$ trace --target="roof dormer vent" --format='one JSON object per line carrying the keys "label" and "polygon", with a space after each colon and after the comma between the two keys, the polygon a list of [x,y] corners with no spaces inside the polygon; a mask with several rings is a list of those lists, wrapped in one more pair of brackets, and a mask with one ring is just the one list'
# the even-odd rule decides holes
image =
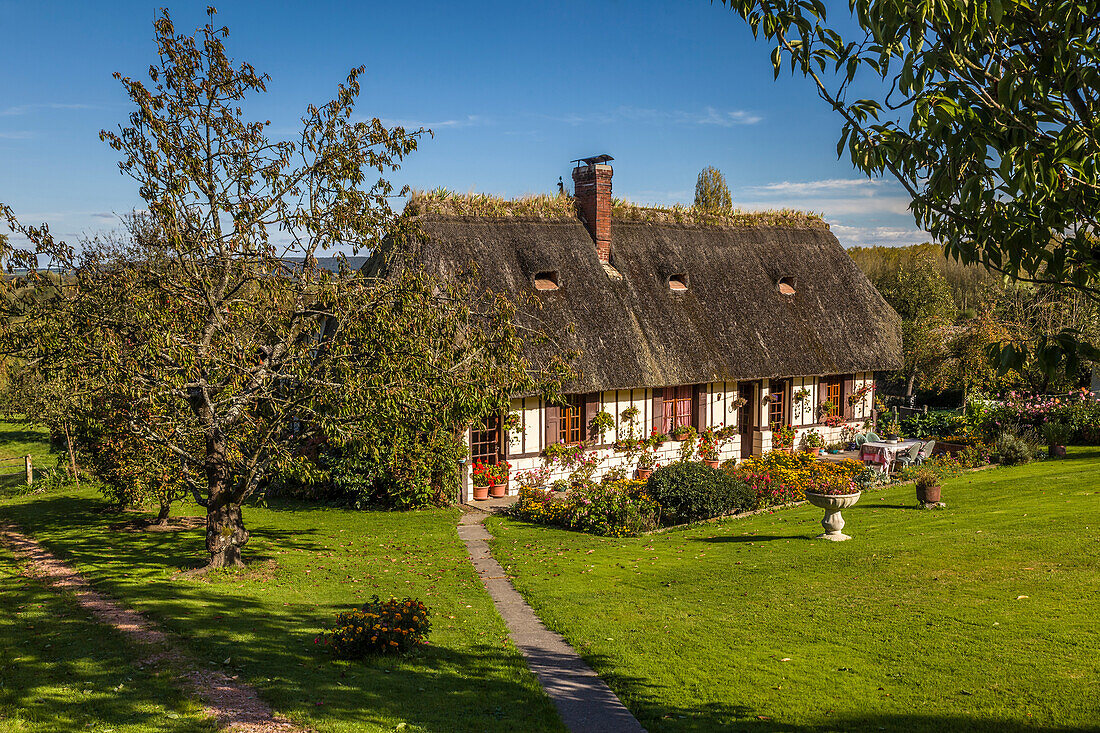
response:
{"label": "roof dormer vent", "polygon": [[687,273],[676,273],[669,276],[667,285],[672,292],[683,292],[688,290],[689,284]]}
{"label": "roof dormer vent", "polygon": [[790,296],[795,295],[797,288],[797,278],[792,276],[786,276],[780,278],[777,283],[778,292],[783,295]]}
{"label": "roof dormer vent", "polygon": [[559,289],[559,275],[557,270],[549,270],[547,271],[541,271],[534,274],[533,283],[536,290],[545,291]]}

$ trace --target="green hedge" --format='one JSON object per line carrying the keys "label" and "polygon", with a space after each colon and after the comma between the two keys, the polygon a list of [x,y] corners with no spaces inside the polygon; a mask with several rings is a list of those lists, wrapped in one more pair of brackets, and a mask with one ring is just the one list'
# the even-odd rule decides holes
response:
{"label": "green hedge", "polygon": [[750,507],[754,501],[753,492],[745,481],[697,462],[677,462],[658,468],[648,480],[647,493],[660,507],[662,524],[673,525],[719,516]]}

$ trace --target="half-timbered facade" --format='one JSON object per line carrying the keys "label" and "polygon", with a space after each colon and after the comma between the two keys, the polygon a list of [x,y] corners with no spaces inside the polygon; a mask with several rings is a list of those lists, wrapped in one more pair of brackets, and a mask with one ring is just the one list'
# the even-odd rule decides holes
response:
{"label": "half-timbered facade", "polygon": [[[416,250],[422,265],[439,273],[467,272],[473,264],[483,286],[521,299],[537,298],[537,327],[555,336],[554,343],[529,347],[576,350],[576,379],[565,387],[567,401],[553,405],[536,395],[516,395],[511,406],[519,416],[519,427],[505,431],[497,418],[468,431],[472,459],[511,462],[514,472],[543,465],[547,445],[585,442],[602,455],[598,475],[626,460],[613,443],[688,424],[696,428],[734,426],[734,437],[724,446],[722,458],[741,458],[770,449],[773,423],[791,424],[799,433],[814,427],[829,441],[838,439],[843,425],[860,425],[872,415],[873,391],[860,389],[873,383],[873,372],[900,366],[900,321],[819,218],[800,216],[751,217],[720,223],[691,223],[611,216],[611,166],[601,158],[579,162],[573,174],[578,215],[544,218],[457,216],[427,211],[418,215],[427,239]],[[610,413],[615,426],[600,437],[588,428],[598,411]],[[661,463],[678,458],[680,445],[669,440],[656,453]],[[819,406],[827,400],[834,405],[833,418],[820,413]],[[621,419],[631,407],[638,412],[632,424]]]}

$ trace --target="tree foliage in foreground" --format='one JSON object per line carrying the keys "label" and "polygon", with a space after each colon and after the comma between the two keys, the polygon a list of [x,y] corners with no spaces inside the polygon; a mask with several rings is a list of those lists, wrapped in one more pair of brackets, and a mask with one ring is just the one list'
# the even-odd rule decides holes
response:
{"label": "tree foliage in foreground", "polygon": [[[858,27],[857,37],[844,38],[828,19],[824,0],[724,0],[752,29],[774,43],[771,59],[777,77],[785,65],[812,79],[818,93],[844,120],[837,155],[847,149],[852,162],[868,175],[893,175],[909,194],[915,218],[951,256],[1024,281],[1075,289],[1100,303],[1100,244],[1096,238],[1100,217],[1100,11],[1096,2],[999,0],[987,3],[893,2],[889,0],[850,0],[849,7]],[[1030,345],[1044,366],[1056,367],[1064,359],[1070,369],[1080,356],[1099,358],[1097,349],[1079,342],[1078,334],[1068,331]],[[1003,369],[1017,366],[1026,356],[1013,346],[1001,351]],[[876,97],[852,99],[855,87],[883,89]]]}
{"label": "tree foliage in foreground", "polygon": [[[11,225],[73,275],[55,283],[56,298],[26,299],[20,318],[11,320],[4,339],[28,364],[46,358],[99,386],[133,437],[180,462],[180,476],[207,511],[206,544],[211,566],[237,566],[248,538],[240,507],[274,471],[326,439],[341,444],[373,444],[377,435],[403,441],[402,450],[389,452],[393,474],[405,481],[443,488],[456,480],[460,433],[471,421],[506,409],[510,393],[552,390],[554,366],[539,370],[522,359],[513,304],[460,283],[439,281],[414,270],[382,282],[317,267],[317,254],[337,244],[376,250],[385,237],[416,239],[415,225],[390,211],[391,185],[382,176],[415,149],[423,132],[384,127],[378,119],[361,123],[355,114],[361,69],[353,70],[330,103],[308,107],[295,140],[271,140],[265,122],[248,120],[241,109],[248,96],[264,91],[267,77],[225,55],[226,30],[215,27],[211,18],[194,36],[177,35],[166,11],[154,22],[160,61],[150,69],[150,84],[119,76],[135,108],[126,126],[100,136],[122,155],[120,170],[138,183],[148,214],[131,222],[132,248],[119,254],[92,247],[78,255],[43,228],[21,227],[8,212]],[[51,320],[67,328],[39,329]]]}

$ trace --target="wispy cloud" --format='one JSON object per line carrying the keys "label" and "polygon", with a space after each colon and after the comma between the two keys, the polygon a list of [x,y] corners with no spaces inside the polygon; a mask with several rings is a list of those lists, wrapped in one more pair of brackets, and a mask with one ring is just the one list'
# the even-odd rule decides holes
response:
{"label": "wispy cloud", "polygon": [[0,117],[25,115],[38,110],[69,110],[88,109],[93,108],[93,105],[83,104],[57,103],[33,103],[13,106],[11,106],[0,110]]}
{"label": "wispy cloud", "polygon": [[797,182],[783,181],[745,189],[746,191],[761,194],[800,195],[840,193],[841,194],[862,193],[866,195],[872,195],[883,186],[883,182],[878,180],[856,178],[854,179],[826,179],[813,181]]}
{"label": "wispy cloud", "polygon": [[844,247],[863,246],[905,246],[930,241],[931,237],[928,233],[915,227],[877,226],[855,226],[847,225],[834,221],[829,221],[830,229]]}
{"label": "wispy cloud", "polygon": [[0,131],[0,139],[20,140],[24,139],[28,139],[34,136],[34,133],[30,131]]}
{"label": "wispy cloud", "polygon": [[435,121],[424,121],[412,119],[401,119],[383,118],[381,122],[387,126],[400,126],[409,129],[426,128],[433,130],[452,128],[463,128],[491,124],[491,119],[478,115],[465,115],[467,116]]}
{"label": "wispy cloud", "polygon": [[546,115],[548,119],[572,125],[593,124],[610,124],[626,121],[650,124],[707,125],[726,127],[755,124],[765,119],[760,114],[745,110],[719,110],[713,107],[707,107],[700,111],[670,110],[661,110],[628,106],[621,106],[612,110],[586,113],[569,113],[562,115]]}

